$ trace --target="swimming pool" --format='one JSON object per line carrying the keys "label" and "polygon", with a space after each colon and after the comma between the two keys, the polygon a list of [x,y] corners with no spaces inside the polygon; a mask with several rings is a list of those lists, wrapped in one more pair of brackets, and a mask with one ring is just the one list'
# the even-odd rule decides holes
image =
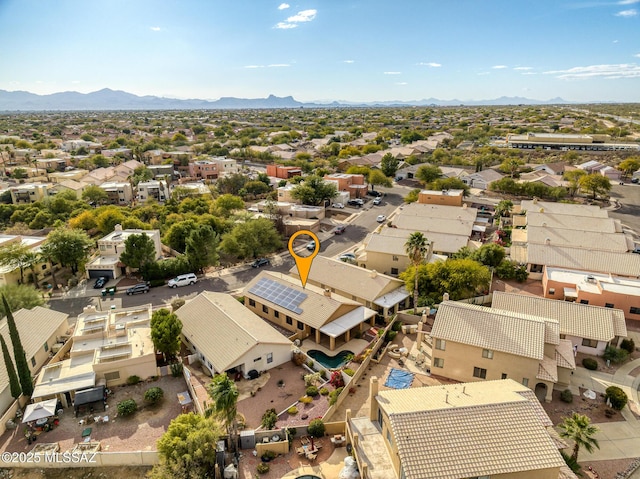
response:
{"label": "swimming pool", "polygon": [[312,475],[306,475],[302,476],[299,476],[295,479],[322,479],[318,476]]}
{"label": "swimming pool", "polygon": [[331,369],[335,369],[339,368],[344,365],[347,361],[347,356],[353,357],[353,352],[345,350],[340,352],[334,356],[327,356],[324,352],[317,350],[310,350],[306,353],[316,361],[317,361],[321,364],[326,368]]}

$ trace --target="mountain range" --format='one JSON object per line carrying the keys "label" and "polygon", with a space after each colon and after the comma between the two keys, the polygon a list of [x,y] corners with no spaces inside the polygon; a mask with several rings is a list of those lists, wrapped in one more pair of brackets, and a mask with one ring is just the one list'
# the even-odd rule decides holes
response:
{"label": "mountain range", "polygon": [[40,95],[24,91],[12,91],[0,90],[0,111],[49,111],[166,110],[242,109],[297,108],[374,107],[442,106],[521,105],[539,105],[564,104],[571,103],[561,98],[542,101],[519,97],[502,97],[494,99],[465,101],[457,100],[442,100],[434,98],[412,101],[350,102],[346,101],[320,102],[299,102],[291,96],[281,97],[270,95],[266,98],[257,98],[251,99],[231,97],[225,97],[215,100],[187,99],[177,99],[154,96],[140,96],[122,91],[117,91],[106,88],[101,90],[85,94],[71,91]]}

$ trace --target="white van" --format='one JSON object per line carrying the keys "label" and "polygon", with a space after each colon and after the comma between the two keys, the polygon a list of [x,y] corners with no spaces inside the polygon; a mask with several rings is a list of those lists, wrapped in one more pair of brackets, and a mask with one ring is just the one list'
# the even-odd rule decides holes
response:
{"label": "white van", "polygon": [[193,273],[186,274],[180,275],[168,281],[168,287],[175,288],[179,286],[183,286],[195,284],[197,281],[197,276]]}

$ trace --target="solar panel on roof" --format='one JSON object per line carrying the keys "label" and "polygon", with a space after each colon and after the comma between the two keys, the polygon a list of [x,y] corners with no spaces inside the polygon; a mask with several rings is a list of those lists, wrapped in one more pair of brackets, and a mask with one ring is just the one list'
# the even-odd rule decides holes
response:
{"label": "solar panel on roof", "polygon": [[286,309],[299,314],[303,312],[299,305],[307,298],[307,294],[294,289],[272,280],[266,278],[262,278],[248,291],[261,298],[278,305]]}

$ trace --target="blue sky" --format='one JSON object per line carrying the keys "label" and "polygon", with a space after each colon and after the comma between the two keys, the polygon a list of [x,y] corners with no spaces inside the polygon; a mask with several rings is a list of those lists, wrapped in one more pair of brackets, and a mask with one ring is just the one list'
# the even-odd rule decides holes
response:
{"label": "blue sky", "polygon": [[355,101],[416,100],[428,98],[469,100],[519,96],[543,100],[558,97],[573,101],[609,101],[640,102],[640,0],[585,1],[575,0],[289,0],[285,2],[261,0],[0,0],[0,89],[28,91],[41,94],[72,90],[86,93],[108,87],[141,95],[212,99],[228,96],[250,98],[291,95],[302,101],[333,100]]}

